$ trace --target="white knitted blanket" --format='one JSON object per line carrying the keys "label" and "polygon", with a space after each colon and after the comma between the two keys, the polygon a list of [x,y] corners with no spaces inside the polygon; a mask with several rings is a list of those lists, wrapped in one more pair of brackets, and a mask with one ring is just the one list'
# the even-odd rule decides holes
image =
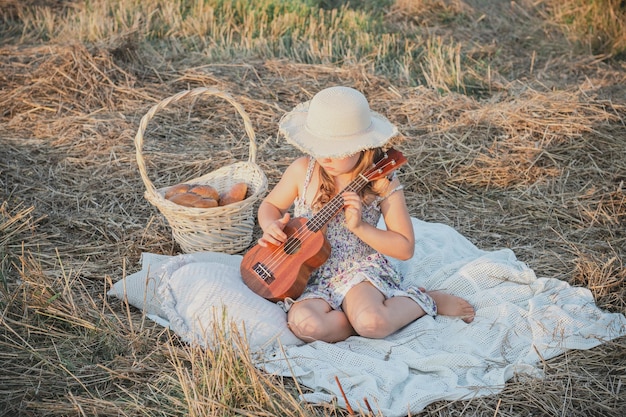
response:
{"label": "white knitted blanket", "polygon": [[[306,344],[299,342],[287,328],[282,310],[250,292],[241,281],[237,267],[240,257],[207,253],[174,257],[154,268],[155,298],[161,309],[146,311],[190,342],[211,346],[210,324],[215,320],[215,308],[227,307],[230,319],[245,323],[239,328],[247,333],[252,348],[258,355],[258,367],[268,372],[293,377],[311,390],[303,399],[314,403],[334,401],[345,408],[346,404],[336,381],[337,377],[353,410],[367,410],[365,399],[374,410],[388,417],[401,416],[418,413],[434,401],[465,399],[498,393],[515,373],[524,373],[540,378],[539,361],[552,358],[570,349],[588,349],[615,338],[626,335],[626,319],[623,315],[599,310],[587,288],[573,287],[558,279],[538,277],[508,249],[488,252],[479,249],[449,226],[413,220],[417,242],[414,257],[407,262],[393,261],[404,274],[407,284],[442,290],[467,298],[477,310],[474,322],[467,324],[459,319],[425,316],[383,340],[352,337],[343,342],[332,344],[317,342]],[[144,277],[150,278],[144,261]]]}

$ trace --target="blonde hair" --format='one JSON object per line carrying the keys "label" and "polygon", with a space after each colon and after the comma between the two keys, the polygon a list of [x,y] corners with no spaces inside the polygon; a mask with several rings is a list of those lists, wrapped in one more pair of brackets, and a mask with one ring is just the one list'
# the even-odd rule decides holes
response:
{"label": "blonde hair", "polygon": [[[337,192],[334,181],[330,175],[320,165],[319,173],[320,185],[313,203],[312,208],[316,211],[322,208]],[[376,148],[365,150],[360,152],[360,156],[355,166],[352,171],[353,175],[352,180],[374,165],[374,161],[378,161],[384,152],[382,148]],[[363,201],[381,195],[389,181],[385,179],[380,180],[367,183],[358,193]]]}

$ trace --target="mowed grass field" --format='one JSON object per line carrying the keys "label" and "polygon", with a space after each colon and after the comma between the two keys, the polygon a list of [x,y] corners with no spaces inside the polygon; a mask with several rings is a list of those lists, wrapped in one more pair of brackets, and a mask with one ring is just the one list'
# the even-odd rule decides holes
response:
{"label": "mowed grass field", "polygon": [[[417,0],[341,1],[289,0],[229,1],[207,0],[0,0],[0,416],[345,416],[349,413],[333,405],[302,404],[297,395],[306,389],[289,378],[274,378],[255,369],[242,340],[214,351],[190,347],[122,301],[105,296],[112,283],[139,269],[141,252],[173,255],[181,252],[164,217],[145,198],[133,141],[141,118],[153,105],[180,91],[208,85],[231,94],[248,112],[258,140],[257,160],[272,186],[297,152],[277,136],[277,124],[282,114],[327,86],[346,85],[364,91],[374,109],[388,116],[402,131],[397,147],[411,160],[400,173],[412,216],[451,225],[483,250],[510,248],[540,276],[558,278],[589,289],[602,309],[626,314],[626,6],[622,0]],[[622,338],[587,351],[573,351],[542,363],[545,379],[512,378],[497,396],[433,403],[420,416],[623,416],[626,409],[626,340]],[[250,148],[244,127],[233,107],[210,97],[193,107],[166,108],[151,121],[143,151],[149,176],[157,187],[175,184],[247,158]]]}

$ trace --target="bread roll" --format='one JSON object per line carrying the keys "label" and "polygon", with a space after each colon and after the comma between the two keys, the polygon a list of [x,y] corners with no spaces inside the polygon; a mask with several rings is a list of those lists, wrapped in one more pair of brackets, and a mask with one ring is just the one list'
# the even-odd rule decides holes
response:
{"label": "bread roll", "polygon": [[169,199],[174,195],[187,192],[191,186],[188,184],[182,183],[169,187],[165,193],[164,198]]}
{"label": "bread roll", "polygon": [[206,198],[210,198],[215,200],[219,200],[219,194],[217,190],[213,187],[209,185],[193,185],[188,191],[196,194]]}
{"label": "bread roll", "polygon": [[241,201],[245,199],[247,191],[247,184],[243,182],[234,184],[228,192],[224,193],[220,196],[219,205],[222,206],[229,204],[235,203]]}
{"label": "bread roll", "polygon": [[189,207],[193,207],[198,201],[202,199],[202,197],[196,194],[187,192],[183,193],[176,194],[170,197],[169,200],[179,205]]}
{"label": "bread roll", "polygon": [[193,207],[200,208],[208,208],[217,207],[218,205],[218,201],[212,198],[205,197],[200,199],[194,203]]}

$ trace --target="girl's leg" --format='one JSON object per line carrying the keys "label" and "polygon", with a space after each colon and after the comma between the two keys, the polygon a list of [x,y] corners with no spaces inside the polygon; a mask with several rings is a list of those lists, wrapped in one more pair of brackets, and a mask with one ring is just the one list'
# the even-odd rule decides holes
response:
{"label": "girl's leg", "polygon": [[424,310],[411,298],[403,296],[397,296],[386,299],[380,291],[370,283],[366,281],[353,287],[346,295],[342,307],[355,332],[361,336],[371,338],[384,338],[410,323],[426,314]]}
{"label": "girl's leg", "polygon": [[345,314],[341,311],[333,310],[327,302],[321,299],[306,299],[295,303],[289,309],[287,318],[289,329],[299,338],[305,342],[311,342],[317,340],[333,343],[344,340],[349,337],[356,334]]}

